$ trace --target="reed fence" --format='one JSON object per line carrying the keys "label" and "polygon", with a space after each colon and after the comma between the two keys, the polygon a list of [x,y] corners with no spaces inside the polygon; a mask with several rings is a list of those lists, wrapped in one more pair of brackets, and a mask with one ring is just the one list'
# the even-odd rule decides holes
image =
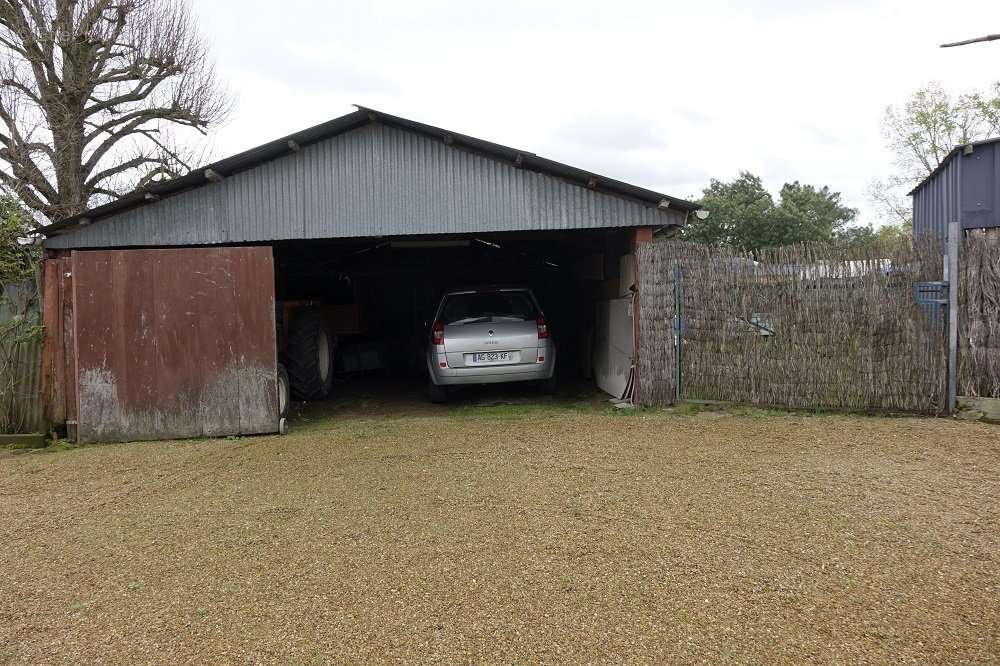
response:
{"label": "reed fence", "polygon": [[30,280],[20,283],[3,285],[0,289],[0,434],[13,434],[43,432],[45,427],[43,408],[41,359],[43,339],[40,321],[38,280]]}
{"label": "reed fence", "polygon": [[959,299],[959,339],[958,394],[967,396],[1000,398],[1000,229],[973,229],[966,233],[960,258],[961,285]]}
{"label": "reed fence", "polygon": [[917,305],[914,296],[915,283],[942,280],[942,244],[933,237],[884,242],[863,249],[821,245],[799,245],[768,250],[756,257],[727,250],[673,240],[643,245],[638,252],[640,302],[637,403],[652,405],[670,404],[676,399],[715,400],[767,406],[903,411],[938,413],[945,408],[946,356],[945,308]]}

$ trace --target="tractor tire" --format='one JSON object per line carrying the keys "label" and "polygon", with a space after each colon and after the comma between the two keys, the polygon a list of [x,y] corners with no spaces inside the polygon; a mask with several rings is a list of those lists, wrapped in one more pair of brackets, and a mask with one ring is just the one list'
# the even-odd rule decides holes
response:
{"label": "tractor tire", "polygon": [[287,350],[285,356],[292,399],[300,401],[316,401],[325,399],[330,395],[333,381],[335,339],[323,319],[322,313],[319,308],[305,308],[301,311],[295,313],[288,331]]}
{"label": "tractor tire", "polygon": [[291,395],[289,377],[287,370],[282,363],[277,363],[277,370],[278,401],[279,407],[279,417],[283,418],[287,416],[291,400]]}

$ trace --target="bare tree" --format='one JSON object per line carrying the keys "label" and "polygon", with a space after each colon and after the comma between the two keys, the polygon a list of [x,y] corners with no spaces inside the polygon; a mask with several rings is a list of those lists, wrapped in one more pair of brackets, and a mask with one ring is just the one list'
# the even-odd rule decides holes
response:
{"label": "bare tree", "polygon": [[189,154],[181,148],[177,130],[204,132],[220,123],[230,111],[230,98],[219,84],[205,45],[197,32],[188,0],[0,0],[0,185],[50,222],[80,213],[93,204],[116,198],[160,178],[171,177],[189,168]]}

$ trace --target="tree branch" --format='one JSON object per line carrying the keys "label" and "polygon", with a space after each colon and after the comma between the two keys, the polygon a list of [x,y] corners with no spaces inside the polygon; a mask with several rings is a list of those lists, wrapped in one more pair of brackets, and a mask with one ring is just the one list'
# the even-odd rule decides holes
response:
{"label": "tree branch", "polygon": [[93,175],[85,184],[88,189],[93,189],[101,182],[113,176],[142,166],[146,164],[154,164],[161,163],[163,159],[140,155],[133,158],[102,170]]}
{"label": "tree branch", "polygon": [[16,178],[0,170],[0,181],[28,206],[37,211],[43,212],[50,209],[51,203],[45,202],[31,190],[24,187],[22,182]]}
{"label": "tree branch", "polygon": [[991,34],[984,36],[940,45],[940,48],[949,48],[990,41],[1000,40],[1000,34]]}

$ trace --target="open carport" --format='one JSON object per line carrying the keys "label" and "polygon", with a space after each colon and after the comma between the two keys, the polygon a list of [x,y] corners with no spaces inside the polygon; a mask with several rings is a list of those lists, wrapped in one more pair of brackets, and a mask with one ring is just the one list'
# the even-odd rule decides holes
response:
{"label": "open carport", "polygon": [[[429,322],[443,290],[473,285],[517,284],[535,291],[558,348],[557,374],[563,379],[591,381],[616,397],[627,397],[635,382],[633,289],[635,246],[682,227],[694,204],[517,150],[364,108],[348,115],[267,144],[64,221],[47,228],[44,315],[49,334],[43,361],[49,417],[78,440],[133,439],[273,432],[279,430],[286,385],[295,399],[314,401],[329,397],[337,374],[343,379],[374,373],[392,377],[419,377]],[[338,390],[350,391],[350,381],[337,383]]]}
{"label": "open carport", "polygon": [[593,343],[597,302],[617,297],[618,284],[606,285],[602,261],[605,254],[628,255],[630,234],[625,230],[599,230],[591,232],[514,232],[489,234],[277,243],[274,247],[278,303],[300,304],[321,303],[330,310],[337,346],[334,367],[343,379],[375,373],[394,377],[422,375],[423,349],[441,294],[448,290],[486,285],[515,285],[529,287],[537,297],[549,327],[556,332],[559,351],[558,376],[568,382],[593,379]]}

